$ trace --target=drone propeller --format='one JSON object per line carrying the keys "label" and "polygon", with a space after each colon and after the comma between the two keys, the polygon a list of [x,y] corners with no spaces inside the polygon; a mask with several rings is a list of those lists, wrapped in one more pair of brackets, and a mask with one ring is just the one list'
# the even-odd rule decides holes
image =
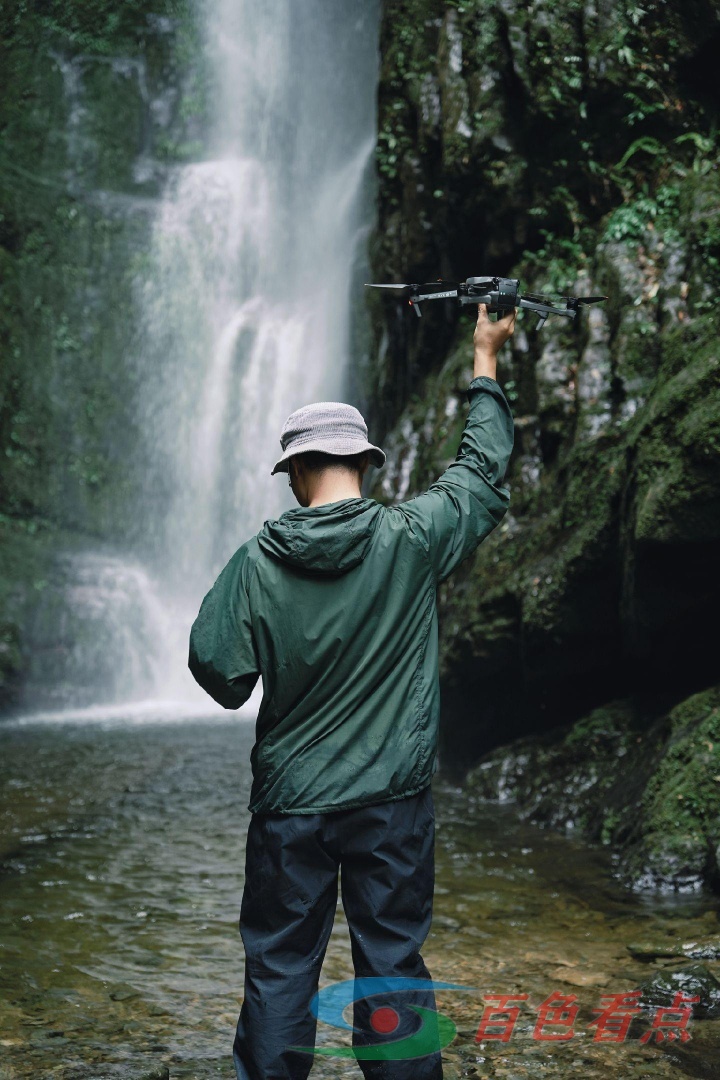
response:
{"label": "drone propeller", "polygon": [[559,295],[558,298],[562,300],[571,301],[575,304],[587,305],[590,304],[604,301],[609,298],[606,296],[597,296],[577,297],[569,295]]}
{"label": "drone propeller", "polygon": [[524,293],[522,298],[536,302],[540,302],[551,303],[558,300],[572,301],[578,304],[588,304],[600,302],[607,300],[608,296],[596,296],[578,297],[556,293],[552,294],[538,294]]}
{"label": "drone propeller", "polygon": [[377,284],[365,283],[366,287],[370,287],[402,290],[403,289],[412,288],[412,285],[402,284]]}

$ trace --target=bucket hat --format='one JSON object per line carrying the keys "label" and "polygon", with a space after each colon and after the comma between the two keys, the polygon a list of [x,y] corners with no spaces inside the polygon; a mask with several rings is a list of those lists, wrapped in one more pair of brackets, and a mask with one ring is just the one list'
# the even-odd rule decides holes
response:
{"label": "bucket hat", "polygon": [[339,402],[318,402],[304,406],[290,414],[283,427],[280,438],[283,454],[273,467],[271,474],[288,471],[288,459],[293,455],[309,451],[319,451],[329,454],[343,456],[369,451],[371,461],[378,469],[384,465],[386,458],[384,451],[368,441],[368,430],[362,414],[353,406]]}

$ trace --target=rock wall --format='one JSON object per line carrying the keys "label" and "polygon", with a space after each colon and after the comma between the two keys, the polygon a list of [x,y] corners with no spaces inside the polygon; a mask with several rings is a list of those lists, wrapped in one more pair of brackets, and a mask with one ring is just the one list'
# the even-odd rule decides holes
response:
{"label": "rock wall", "polygon": [[[443,766],[459,770],[514,737],[550,732],[616,700],[632,699],[648,730],[685,698],[718,682],[715,618],[720,598],[720,376],[715,301],[720,283],[720,186],[716,132],[720,100],[713,71],[720,35],[719,13],[712,4],[515,3],[510,0],[385,0],[383,25],[378,157],[380,183],[379,224],[373,247],[374,281],[422,281],[490,273],[519,277],[527,290],[608,295],[606,304],[585,310],[575,323],[551,317],[540,331],[525,312],[499,360],[498,376],[515,414],[516,443],[506,479],[513,501],[503,524],[440,590]],[[464,391],[472,375],[472,308],[461,314],[449,300],[425,305],[422,320],[392,298],[371,296],[378,361],[371,414],[374,434],[389,446],[389,465],[377,477],[372,494],[386,501],[408,498],[426,488],[455,456],[467,406]]]}
{"label": "rock wall", "polygon": [[3,458],[0,528],[0,704],[12,703],[31,662],[30,628],[41,619],[55,552],[90,545],[95,548],[133,532],[126,504],[138,446],[134,424],[132,285],[145,256],[156,199],[173,164],[189,159],[202,144],[206,73],[201,69],[192,6],[184,0],[135,0],[119,5],[100,0],[68,5],[52,0],[41,5],[22,2],[7,5],[0,16],[0,47],[6,90],[0,103],[0,269],[4,283],[0,301],[0,442]]}

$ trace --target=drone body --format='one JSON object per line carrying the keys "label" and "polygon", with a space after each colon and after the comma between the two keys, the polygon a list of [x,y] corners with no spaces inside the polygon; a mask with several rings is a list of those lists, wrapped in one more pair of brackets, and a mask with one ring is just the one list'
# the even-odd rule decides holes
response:
{"label": "drone body", "polygon": [[517,307],[531,310],[538,315],[538,328],[542,327],[549,314],[555,314],[573,319],[581,306],[604,301],[608,298],[603,296],[583,297],[564,296],[559,298],[566,302],[565,307],[559,307],[546,298],[529,294],[519,295],[520,280],[498,277],[470,277],[465,282],[457,284],[442,281],[423,284],[368,284],[369,287],[399,291],[407,297],[418,317],[421,316],[420,301],[454,298],[462,305],[485,303],[489,312],[498,312],[498,318]]}

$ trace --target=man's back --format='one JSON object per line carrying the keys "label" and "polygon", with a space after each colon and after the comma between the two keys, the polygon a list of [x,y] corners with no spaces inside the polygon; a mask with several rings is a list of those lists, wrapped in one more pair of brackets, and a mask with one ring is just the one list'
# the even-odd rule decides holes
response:
{"label": "man's back", "polygon": [[470,409],[457,457],[438,481],[419,497],[390,508],[364,498],[291,509],[271,522],[236,552],[206,597],[191,633],[190,668],[198,682],[225,707],[236,708],[246,700],[261,673],[264,691],[253,754],[252,812],[318,813],[396,800],[423,790],[430,783],[436,760],[439,714],[436,588],[501,521],[509,506],[509,491],[501,486],[513,445],[513,420],[507,400],[495,379],[480,375],[467,388]]}

